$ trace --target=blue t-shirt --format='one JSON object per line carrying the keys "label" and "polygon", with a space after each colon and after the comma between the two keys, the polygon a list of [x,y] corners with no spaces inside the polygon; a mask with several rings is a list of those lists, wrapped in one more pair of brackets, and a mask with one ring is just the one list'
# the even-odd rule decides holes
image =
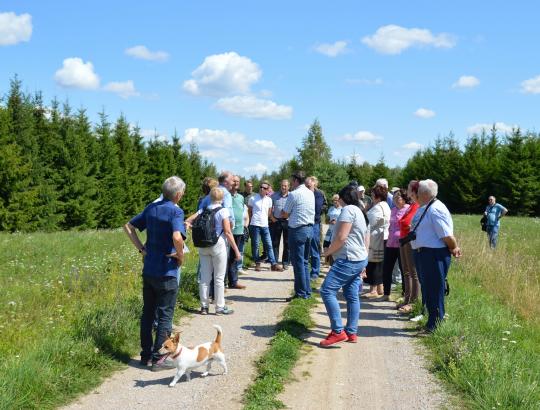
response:
{"label": "blue t-shirt", "polygon": [[485,211],[487,215],[487,225],[491,227],[498,226],[499,226],[499,220],[505,208],[501,205],[497,203],[492,206],[490,205],[487,206]]}
{"label": "blue t-shirt", "polygon": [[142,232],[147,229],[147,240],[145,245],[146,255],[144,259],[143,276],[154,277],[169,276],[178,277],[178,270],[177,259],[168,257],[165,255],[176,252],[173,242],[172,237],[173,232],[178,231],[186,238],[184,223],[184,213],[182,209],[176,206],[168,199],[149,204],[143,211],[132,219],[129,223]]}

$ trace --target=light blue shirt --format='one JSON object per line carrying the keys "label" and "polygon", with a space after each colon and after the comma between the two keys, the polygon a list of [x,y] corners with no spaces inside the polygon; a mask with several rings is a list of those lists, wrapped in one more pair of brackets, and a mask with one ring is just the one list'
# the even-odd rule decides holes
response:
{"label": "light blue shirt", "polygon": [[485,211],[487,215],[487,225],[491,227],[499,226],[500,225],[499,220],[502,214],[506,209],[506,208],[501,205],[497,203],[496,202],[493,206],[489,205],[490,206],[487,206]]}
{"label": "light blue shirt", "polygon": [[284,208],[286,202],[289,194],[288,192],[286,196],[282,196],[281,190],[277,192],[274,192],[271,197],[272,201],[273,208],[272,213],[275,218],[280,219],[281,219],[281,213]]}
{"label": "light blue shirt", "polygon": [[[429,208],[420,223],[417,220],[415,225],[413,221],[413,228],[418,224],[416,231],[416,240],[411,242],[413,249],[417,249],[421,247],[434,248],[446,248],[447,246],[442,238],[450,236],[453,236],[453,223],[451,215],[448,209],[440,200],[436,200]],[[424,212],[425,207],[421,207],[416,214],[419,219]]]}
{"label": "light blue shirt", "polygon": [[283,210],[289,214],[288,224],[289,228],[295,228],[306,225],[313,225],[315,217],[315,200],[314,193],[303,184],[302,183],[299,187],[289,193],[288,197]]}
{"label": "light blue shirt", "polygon": [[223,200],[223,207],[228,209],[229,211],[229,218],[231,222],[231,229],[234,229],[235,224],[235,220],[233,206],[232,196],[230,193],[224,186],[220,185],[219,188],[223,191],[224,195]]}

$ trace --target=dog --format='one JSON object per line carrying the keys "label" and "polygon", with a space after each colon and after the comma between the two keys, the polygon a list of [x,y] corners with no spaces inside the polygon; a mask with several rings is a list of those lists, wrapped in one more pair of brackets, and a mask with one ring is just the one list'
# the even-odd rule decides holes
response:
{"label": "dog", "polygon": [[178,332],[164,342],[159,352],[163,356],[161,360],[165,360],[167,357],[171,357],[178,371],[168,387],[174,387],[181,377],[185,374],[187,381],[191,381],[191,371],[206,364],[206,371],[200,376],[205,377],[209,374],[213,360],[217,360],[224,370],[223,374],[227,374],[228,371],[224,354],[221,347],[222,333],[222,328],[218,325],[212,325],[218,331],[214,342],[209,342],[198,345],[194,347],[189,347],[183,346],[180,342],[180,332]]}

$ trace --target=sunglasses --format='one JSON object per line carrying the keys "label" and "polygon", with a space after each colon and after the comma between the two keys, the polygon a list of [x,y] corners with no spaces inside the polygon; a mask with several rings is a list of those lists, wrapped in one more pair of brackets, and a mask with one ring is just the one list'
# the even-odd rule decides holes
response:
{"label": "sunglasses", "polygon": [[267,190],[270,188],[267,186],[262,186],[259,188]]}

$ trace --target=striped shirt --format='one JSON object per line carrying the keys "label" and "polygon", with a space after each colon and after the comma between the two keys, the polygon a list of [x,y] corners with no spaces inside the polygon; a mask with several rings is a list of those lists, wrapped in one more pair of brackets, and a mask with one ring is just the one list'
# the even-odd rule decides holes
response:
{"label": "striped shirt", "polygon": [[288,197],[283,210],[289,214],[288,224],[289,228],[295,228],[307,225],[313,225],[315,217],[315,200],[314,193],[303,184],[288,194]]}

